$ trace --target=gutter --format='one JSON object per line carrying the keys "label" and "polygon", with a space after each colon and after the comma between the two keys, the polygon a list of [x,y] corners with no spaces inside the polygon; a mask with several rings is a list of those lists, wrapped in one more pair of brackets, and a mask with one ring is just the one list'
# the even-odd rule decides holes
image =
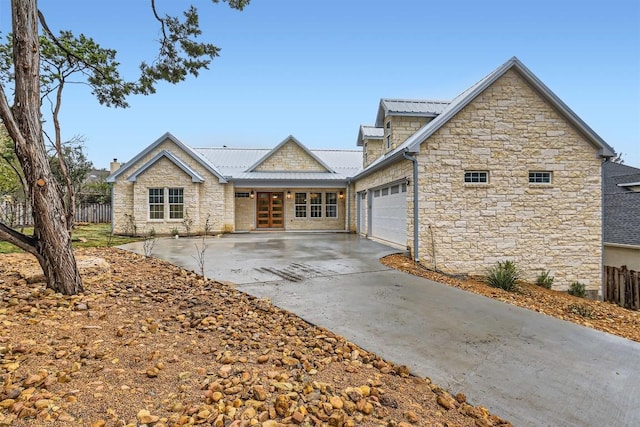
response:
{"label": "gutter", "polygon": [[413,243],[414,261],[419,263],[418,246],[419,242],[418,229],[418,167],[417,158],[408,154],[407,150],[403,150],[402,153],[404,158],[412,162],[413,164]]}

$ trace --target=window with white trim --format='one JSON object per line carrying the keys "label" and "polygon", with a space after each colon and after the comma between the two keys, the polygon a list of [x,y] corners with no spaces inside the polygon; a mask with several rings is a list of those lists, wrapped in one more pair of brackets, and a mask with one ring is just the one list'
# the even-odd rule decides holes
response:
{"label": "window with white trim", "polygon": [[333,192],[329,192],[325,194],[325,216],[328,218],[337,218],[337,193]]}
{"label": "window with white trim", "polygon": [[314,218],[318,218],[322,217],[322,193],[310,193],[309,202],[310,200],[310,217]]}
{"label": "window with white trim", "polygon": [[184,192],[183,188],[168,188],[169,214],[169,219],[184,219]]}
{"label": "window with white trim", "polygon": [[184,219],[184,188],[148,188],[148,197],[149,219],[152,220],[162,220],[166,218],[171,219]]}
{"label": "window with white trim", "polygon": [[465,171],[464,176],[464,182],[467,183],[488,183],[488,171]]}
{"label": "window with white trim", "polygon": [[164,219],[164,188],[149,188],[148,191],[149,215],[149,219]]}
{"label": "window with white trim", "polygon": [[552,172],[548,171],[529,171],[529,183],[534,184],[550,184],[552,181]]}
{"label": "window with white trim", "polygon": [[295,218],[307,218],[307,193],[295,192]]}

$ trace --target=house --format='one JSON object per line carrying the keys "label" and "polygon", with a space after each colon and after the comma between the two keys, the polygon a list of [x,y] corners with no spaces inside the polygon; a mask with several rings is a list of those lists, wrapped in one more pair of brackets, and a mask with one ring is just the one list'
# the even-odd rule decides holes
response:
{"label": "house", "polygon": [[625,265],[632,270],[640,271],[640,169],[622,164],[606,161],[603,165],[604,187],[604,265],[618,267]]}
{"label": "house", "polygon": [[452,100],[381,99],[374,124],[360,126],[356,143],[361,150],[311,150],[291,136],[270,150],[246,150],[227,148],[192,149],[167,133],[126,164],[112,171],[108,181],[114,183],[114,232],[154,228],[164,234],[192,219],[194,230],[202,230],[208,220],[213,231],[310,230],[356,231],[362,235],[410,250],[415,260],[430,268],[453,273],[484,274],[495,262],[511,258],[521,268],[524,279],[533,280],[543,271],[551,271],[556,289],[566,289],[573,280],[583,282],[592,296],[600,293],[602,278],[602,196],[601,162],[614,154],[612,149],[531,72],[515,56]]}
{"label": "house", "polygon": [[206,229],[211,232],[238,232],[260,230],[307,230],[344,231],[350,229],[346,219],[350,217],[348,179],[361,168],[361,150],[310,150],[294,137],[289,136],[272,149],[212,148],[191,148],[169,133],[165,133],[126,164],[111,163],[112,174],[106,179],[113,184],[113,232],[125,234],[139,234],[153,230],[160,234],[169,234],[176,228],[180,233],[201,232]]}

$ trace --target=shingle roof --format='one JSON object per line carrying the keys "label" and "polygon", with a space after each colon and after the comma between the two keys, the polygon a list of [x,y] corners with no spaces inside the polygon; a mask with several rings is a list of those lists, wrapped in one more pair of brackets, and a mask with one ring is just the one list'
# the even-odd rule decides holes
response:
{"label": "shingle roof", "polygon": [[381,98],[376,121],[376,127],[382,127],[383,123],[384,117],[389,115],[400,116],[434,117],[442,113],[446,107],[450,104],[450,101],[422,99],[397,99]]}
{"label": "shingle roof", "polygon": [[634,182],[640,182],[640,169],[611,162],[605,162],[603,165],[604,187],[604,243],[610,243],[640,246],[640,193],[619,185]]}

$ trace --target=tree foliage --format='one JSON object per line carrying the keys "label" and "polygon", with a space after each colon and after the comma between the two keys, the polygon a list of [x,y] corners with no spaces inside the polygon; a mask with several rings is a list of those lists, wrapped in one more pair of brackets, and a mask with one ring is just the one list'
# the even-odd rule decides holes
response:
{"label": "tree foliage", "polygon": [[[15,152],[29,193],[34,214],[34,236],[27,236],[14,230],[0,222],[0,238],[14,244],[35,256],[43,269],[48,287],[66,294],[74,294],[83,290],[68,232],[72,224],[72,215],[63,208],[60,190],[47,157],[42,128],[42,101],[46,98],[50,102],[56,134],[54,140],[61,174],[66,177],[66,189],[73,195],[73,188],[66,164],[60,133],[60,125],[57,120],[62,100],[62,89],[72,76],[87,85],[100,103],[107,106],[127,107],[126,97],[135,94],[149,95],[155,92],[157,83],[163,81],[175,84],[183,81],[189,76],[197,76],[202,69],[207,69],[214,58],[219,55],[219,48],[209,43],[198,41],[201,34],[198,11],[193,5],[177,17],[159,13],[155,0],[151,0],[151,12],[159,24],[161,33],[157,58],[152,63],[140,62],[140,78],[128,82],[120,76],[115,51],[100,47],[94,40],[82,34],[75,36],[70,30],[63,30],[57,35],[50,29],[43,14],[37,8],[37,0],[14,0],[10,3],[13,33],[9,43],[0,48],[0,116],[15,147]],[[250,0],[222,0],[231,7],[242,11]],[[13,103],[9,102],[7,95],[13,89]]]}

